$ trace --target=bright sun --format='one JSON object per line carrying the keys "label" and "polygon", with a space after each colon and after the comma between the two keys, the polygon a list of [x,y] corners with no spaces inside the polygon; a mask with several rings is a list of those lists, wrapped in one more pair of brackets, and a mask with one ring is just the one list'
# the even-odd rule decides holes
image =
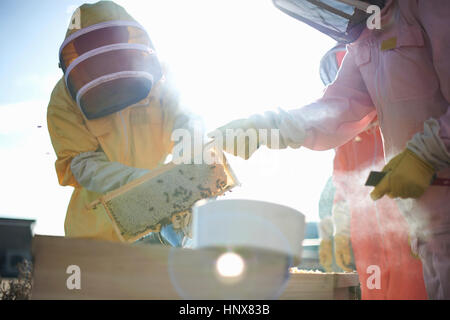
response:
{"label": "bright sun", "polygon": [[216,266],[217,271],[222,277],[229,278],[234,278],[240,276],[243,272],[245,268],[245,262],[241,256],[233,252],[228,252],[223,254],[217,259]]}

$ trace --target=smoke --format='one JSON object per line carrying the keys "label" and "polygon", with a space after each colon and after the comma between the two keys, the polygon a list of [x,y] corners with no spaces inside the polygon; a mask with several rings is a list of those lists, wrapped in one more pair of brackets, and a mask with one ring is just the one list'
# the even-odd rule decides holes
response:
{"label": "smoke", "polygon": [[398,278],[399,273],[403,273],[402,280],[407,281],[422,281],[422,271],[420,261],[413,256],[418,252],[411,252],[411,242],[418,237],[422,237],[422,230],[428,229],[429,222],[426,215],[418,213],[417,200],[409,199],[391,199],[387,195],[375,202],[369,197],[373,187],[363,186],[371,170],[381,171],[385,163],[383,157],[378,157],[374,163],[367,163],[364,168],[348,172],[341,172],[335,173],[334,180],[337,189],[349,204],[351,217],[350,224],[352,245],[356,261],[357,271],[365,274],[367,266],[374,265],[379,266],[383,277],[387,277],[390,272]]}
{"label": "smoke", "polygon": [[370,193],[374,187],[364,186],[365,182],[371,171],[381,171],[385,163],[381,158],[374,165],[370,165],[358,170],[335,173],[334,182],[341,195],[349,203],[351,212],[359,217],[363,216],[367,217],[367,221],[373,221],[371,216],[378,216],[377,226],[371,228],[367,228],[367,232],[372,233],[378,233],[382,235],[386,233],[407,233],[413,236],[417,235],[422,230],[428,228],[429,222],[423,215],[417,214],[417,200],[411,199],[391,199],[386,195],[381,199],[374,201],[370,198]]}

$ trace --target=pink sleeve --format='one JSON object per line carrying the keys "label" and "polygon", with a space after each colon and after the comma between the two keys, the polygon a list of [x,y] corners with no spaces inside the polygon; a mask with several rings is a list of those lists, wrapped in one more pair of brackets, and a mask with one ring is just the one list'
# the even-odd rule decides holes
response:
{"label": "pink sleeve", "polygon": [[326,89],[323,97],[315,102],[302,108],[290,111],[293,116],[297,116],[302,118],[306,124],[307,137],[303,145],[309,149],[318,150],[324,150],[340,146],[364,130],[376,116],[376,111],[373,103],[369,95],[359,70],[355,62],[352,50],[347,52],[336,80],[330,85]]}
{"label": "pink sleeve", "polygon": [[[433,63],[440,82],[440,90],[450,106],[450,17],[450,0],[418,0],[417,7],[419,20],[430,40],[433,56]],[[440,130],[439,136],[446,146],[450,153],[450,108],[447,108],[447,112],[438,119]]]}

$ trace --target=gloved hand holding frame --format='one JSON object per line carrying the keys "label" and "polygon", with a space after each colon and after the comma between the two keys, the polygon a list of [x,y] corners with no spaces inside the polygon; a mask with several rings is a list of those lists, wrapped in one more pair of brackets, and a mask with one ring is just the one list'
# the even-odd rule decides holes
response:
{"label": "gloved hand holding frame", "polygon": [[175,228],[179,226],[186,231],[186,226],[178,220],[185,217],[189,219],[189,211],[195,202],[202,199],[221,195],[236,186],[238,182],[224,156],[223,161],[212,165],[204,164],[185,164],[177,165],[170,163],[152,171],[142,177],[127,184],[120,188],[108,193],[90,205],[95,211],[97,206],[103,206],[109,216],[120,239],[125,242],[133,242],[153,232],[159,232],[162,226],[172,223]]}

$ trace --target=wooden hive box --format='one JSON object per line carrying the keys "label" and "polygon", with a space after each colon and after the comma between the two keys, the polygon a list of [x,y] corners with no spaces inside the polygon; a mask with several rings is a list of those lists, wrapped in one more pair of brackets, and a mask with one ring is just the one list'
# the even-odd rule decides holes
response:
{"label": "wooden hive box", "polygon": [[[265,290],[276,281],[276,276],[272,278],[266,275],[275,275],[271,270],[275,266],[279,266],[282,260],[270,255],[263,257],[263,263],[252,270],[252,283],[258,283],[258,287],[250,288],[244,283],[240,288],[238,296],[230,297],[231,287],[224,283],[205,280],[210,272],[208,265],[204,263],[205,259],[209,261],[217,256],[217,250],[192,250],[155,246],[134,245],[82,239],[72,239],[59,237],[35,236],[33,241],[34,263],[34,284],[31,299],[180,299],[184,298],[195,299],[257,299],[261,298],[260,291]],[[293,273],[281,293],[280,299],[354,299],[354,288],[359,285],[357,273],[337,274],[313,273]],[[68,290],[66,283],[69,276],[66,272],[69,265],[78,265],[81,271],[81,290]],[[185,283],[181,285],[196,289],[187,296],[179,289],[180,282],[174,283],[174,265]]]}

